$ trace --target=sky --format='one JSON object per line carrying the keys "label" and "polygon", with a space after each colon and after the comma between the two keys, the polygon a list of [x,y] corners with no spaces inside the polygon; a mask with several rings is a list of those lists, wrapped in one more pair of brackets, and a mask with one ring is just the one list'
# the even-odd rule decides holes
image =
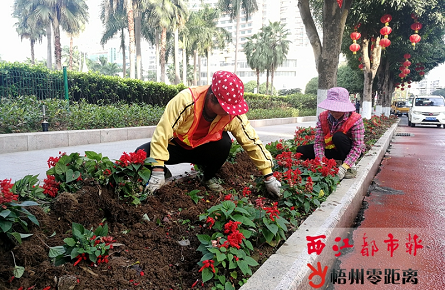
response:
{"label": "sky", "polygon": [[[14,0],[0,0],[0,23],[2,28],[0,32],[0,38],[2,41],[2,45],[0,45],[0,55],[1,59],[11,62],[18,61],[25,61],[26,59],[31,57],[30,43],[28,39],[21,40],[16,31],[14,25],[18,19],[11,17]],[[99,17],[100,5],[101,0],[85,0],[89,8],[89,21],[84,32],[76,39],[74,39],[74,45],[87,49],[94,48],[100,49],[99,41],[102,33],[102,25]],[[46,59],[46,50],[47,42],[46,37],[43,37],[42,42],[35,45],[35,54],[36,60]],[[69,40],[65,32],[61,31],[61,42],[62,46],[69,46]]]}

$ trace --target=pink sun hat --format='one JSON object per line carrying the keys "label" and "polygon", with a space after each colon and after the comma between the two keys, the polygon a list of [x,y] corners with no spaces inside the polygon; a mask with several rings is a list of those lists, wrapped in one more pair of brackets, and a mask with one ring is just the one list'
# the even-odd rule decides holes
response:
{"label": "pink sun hat", "polygon": [[327,98],[321,102],[318,106],[319,107],[326,110],[338,112],[351,112],[356,110],[355,105],[351,103],[349,96],[349,92],[345,88],[339,87],[335,87],[328,90],[327,94]]}
{"label": "pink sun hat", "polygon": [[238,115],[245,114],[248,110],[248,106],[243,97],[244,95],[244,85],[242,81],[233,73],[226,71],[218,71],[213,74],[212,83],[212,90],[222,108],[230,115]]}

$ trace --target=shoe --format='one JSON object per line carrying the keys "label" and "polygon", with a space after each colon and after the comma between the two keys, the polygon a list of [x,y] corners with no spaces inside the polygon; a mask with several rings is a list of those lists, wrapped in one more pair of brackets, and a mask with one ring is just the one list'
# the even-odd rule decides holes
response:
{"label": "shoe", "polygon": [[172,176],[172,174],[170,170],[165,166],[164,167],[164,173],[165,179],[171,178]]}
{"label": "shoe", "polygon": [[215,177],[212,178],[208,180],[204,180],[203,182],[206,188],[214,192],[222,192],[224,189],[219,183],[218,179]]}
{"label": "shoe", "polygon": [[357,169],[355,165],[351,167],[346,171],[345,176],[344,178],[347,179],[352,179],[356,177],[357,173]]}

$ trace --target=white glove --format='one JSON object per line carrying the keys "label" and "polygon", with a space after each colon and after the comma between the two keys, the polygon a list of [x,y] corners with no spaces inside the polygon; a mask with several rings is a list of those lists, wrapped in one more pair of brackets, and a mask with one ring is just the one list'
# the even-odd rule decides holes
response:
{"label": "white glove", "polygon": [[338,169],[339,169],[337,175],[339,177],[340,181],[344,178],[347,171],[348,170],[343,167],[343,166],[339,166]]}
{"label": "white glove", "polygon": [[151,174],[149,181],[146,186],[144,192],[149,194],[150,195],[151,195],[162,186],[165,182],[164,171],[152,171]]}
{"label": "white glove", "polygon": [[265,180],[265,184],[267,192],[277,197],[280,197],[281,195],[280,189],[281,187],[281,183],[274,177],[273,177],[268,180]]}

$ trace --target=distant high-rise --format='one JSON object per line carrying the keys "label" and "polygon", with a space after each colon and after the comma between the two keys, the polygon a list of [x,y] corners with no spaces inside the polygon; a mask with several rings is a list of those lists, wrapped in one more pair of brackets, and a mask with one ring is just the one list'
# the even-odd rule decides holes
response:
{"label": "distant high-rise", "polygon": [[[287,59],[275,72],[274,82],[274,86],[277,90],[284,89],[300,88],[304,91],[305,84],[313,77],[316,76],[315,63],[311,46],[310,46],[298,8],[298,1],[292,0],[257,0],[258,7],[258,11],[250,15],[247,21],[244,13],[241,15],[239,47],[237,73],[244,83],[254,80],[256,82],[256,74],[247,64],[246,57],[243,52],[242,44],[246,42],[247,38],[259,32],[262,26],[269,25],[269,22],[273,22],[280,21],[289,32],[288,39],[291,43]],[[220,69],[233,71],[236,35],[236,22],[231,20],[228,15],[223,15],[218,22],[218,26],[224,28],[232,34],[232,43],[223,51],[215,51],[211,57],[210,62],[210,74]],[[198,10],[202,7],[201,3],[208,4],[212,7],[217,7],[218,0],[189,0],[188,3],[190,11],[194,11]],[[201,78],[200,85],[207,84],[207,60],[201,57]],[[266,74],[262,73],[260,80],[261,84],[266,81]]]}

